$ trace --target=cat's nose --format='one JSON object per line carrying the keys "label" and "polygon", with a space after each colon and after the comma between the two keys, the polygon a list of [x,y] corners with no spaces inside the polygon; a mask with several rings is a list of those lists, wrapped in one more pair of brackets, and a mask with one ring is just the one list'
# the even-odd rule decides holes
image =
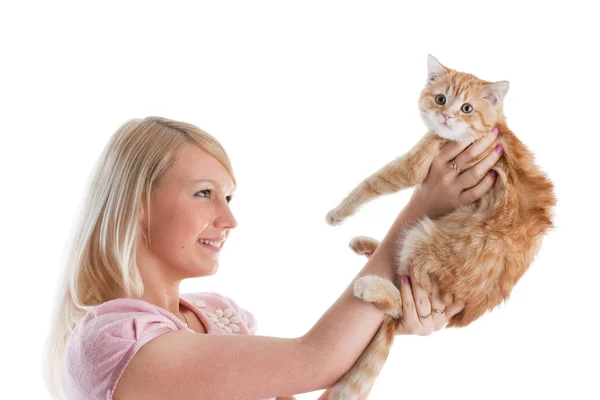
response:
{"label": "cat's nose", "polygon": [[444,113],[441,114],[444,116],[445,121],[446,121],[451,118],[453,118],[453,116],[449,115],[447,115]]}

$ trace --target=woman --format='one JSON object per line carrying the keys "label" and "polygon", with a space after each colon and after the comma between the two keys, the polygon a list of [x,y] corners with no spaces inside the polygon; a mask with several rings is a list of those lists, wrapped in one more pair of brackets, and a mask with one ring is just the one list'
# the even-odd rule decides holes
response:
{"label": "woman", "polygon": [[[395,280],[394,250],[399,229],[424,217],[436,218],[479,198],[492,187],[495,178],[489,173],[482,180],[472,168],[460,174],[449,166],[454,159],[458,165],[465,165],[486,149],[496,138],[492,133],[471,145],[464,143],[448,143],[433,164],[422,189],[416,192],[399,215],[376,251],[338,299],[305,335],[293,339],[253,335],[257,329],[253,315],[230,298],[215,292],[179,294],[179,284],[184,279],[212,275],[218,270],[218,258],[230,232],[237,224],[228,204],[235,190],[236,182],[227,154],[215,138],[192,125],[159,117],[129,120],[113,135],[96,165],[81,216],[75,228],[73,243],[55,307],[53,328],[46,347],[45,374],[47,385],[54,398],[81,399],[184,399],[196,397],[216,399],[254,399],[275,398],[329,388],[352,366],[374,335],[383,319],[383,313],[372,304],[361,301],[353,295],[353,281],[366,274],[376,274]],[[442,328],[451,317],[462,310],[463,304],[454,303],[442,313],[431,313],[432,308],[444,309],[443,304],[434,292],[430,298],[424,289],[404,279],[400,286],[404,311],[397,333],[427,335]],[[489,170],[500,156],[492,151],[479,165]]]}

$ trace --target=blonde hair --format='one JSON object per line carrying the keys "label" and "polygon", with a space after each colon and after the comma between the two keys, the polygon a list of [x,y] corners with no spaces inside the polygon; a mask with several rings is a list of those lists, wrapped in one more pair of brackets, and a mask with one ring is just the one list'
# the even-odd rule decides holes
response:
{"label": "blonde hair", "polygon": [[144,288],[136,261],[137,236],[139,227],[138,221],[141,203],[145,201],[148,223],[150,219],[150,195],[159,184],[163,175],[173,163],[180,147],[186,142],[198,145],[222,164],[236,183],[230,161],[224,149],[215,138],[194,125],[159,117],[148,117],[143,119],[133,119],[126,122],[114,133],[94,166],[84,194],[83,203],[67,244],[67,256],[55,296],[50,332],[45,344],[42,365],[42,373],[48,390],[54,399],[63,398],[61,379],[61,367],[68,338],[78,321],[89,311],[104,302],[118,298],[137,298],[143,295]]}

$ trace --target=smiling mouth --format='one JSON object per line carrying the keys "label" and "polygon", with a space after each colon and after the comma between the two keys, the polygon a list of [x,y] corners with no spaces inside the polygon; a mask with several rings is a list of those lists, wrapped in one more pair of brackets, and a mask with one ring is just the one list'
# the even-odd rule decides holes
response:
{"label": "smiling mouth", "polygon": [[218,242],[203,239],[199,239],[198,238],[197,243],[203,247],[213,251],[218,252],[220,251],[223,245],[224,241]]}

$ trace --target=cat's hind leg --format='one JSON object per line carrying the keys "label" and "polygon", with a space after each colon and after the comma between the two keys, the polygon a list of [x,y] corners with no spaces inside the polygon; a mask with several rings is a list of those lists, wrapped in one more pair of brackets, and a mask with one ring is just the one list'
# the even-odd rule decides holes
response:
{"label": "cat's hind leg", "polygon": [[353,251],[360,255],[364,255],[369,258],[376,250],[380,243],[379,241],[373,238],[365,236],[356,236],[350,241],[349,246]]}

